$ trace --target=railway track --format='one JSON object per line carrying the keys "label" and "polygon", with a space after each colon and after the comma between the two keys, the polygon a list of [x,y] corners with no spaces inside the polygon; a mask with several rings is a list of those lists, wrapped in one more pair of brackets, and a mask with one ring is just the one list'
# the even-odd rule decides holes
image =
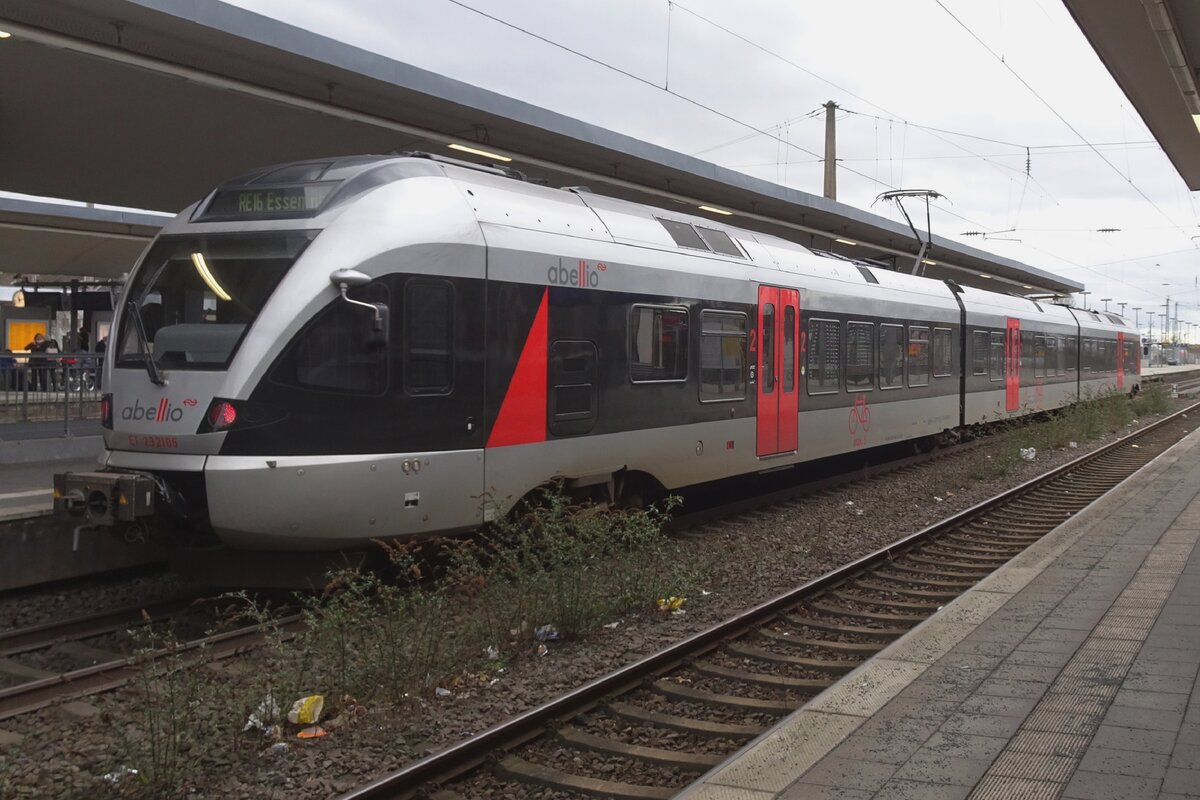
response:
{"label": "railway track", "polygon": [[731,619],[343,796],[343,800],[428,796],[441,800],[522,794],[522,784],[544,796],[598,796],[639,799],[672,797],[701,774],[813,697],[1159,455],[1196,426],[1184,416],[1200,408],[1197,404]]}
{"label": "railway track", "polygon": [[[217,660],[241,653],[264,640],[264,634],[277,628],[287,633],[300,629],[301,615],[289,614],[272,622],[242,626],[216,634],[190,637],[178,633],[182,630],[210,629],[216,617],[213,597],[197,592],[158,602],[121,608],[49,623],[0,632],[0,676],[15,684],[0,687],[0,721],[57,703],[119,688],[134,679],[145,661],[176,655],[186,661],[200,657]],[[169,624],[180,638],[177,644],[143,652],[136,638],[119,635],[123,632],[137,627]],[[72,663],[82,665],[62,671],[46,669],[47,664]],[[98,647],[92,640],[109,635]]]}

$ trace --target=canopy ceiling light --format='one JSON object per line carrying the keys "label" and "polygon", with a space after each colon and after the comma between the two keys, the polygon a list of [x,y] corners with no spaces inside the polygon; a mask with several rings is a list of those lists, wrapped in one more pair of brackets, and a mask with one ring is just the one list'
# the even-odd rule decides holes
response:
{"label": "canopy ceiling light", "polygon": [[512,158],[488,151],[456,143],[449,143],[448,148],[504,162],[509,162],[513,160]]}

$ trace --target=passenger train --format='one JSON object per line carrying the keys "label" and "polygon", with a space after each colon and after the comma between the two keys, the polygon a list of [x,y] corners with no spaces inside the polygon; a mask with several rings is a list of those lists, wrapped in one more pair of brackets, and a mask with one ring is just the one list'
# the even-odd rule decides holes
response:
{"label": "passenger train", "polygon": [[1088,391],[1135,391],[1139,383],[1138,333],[1120,317],[900,273],[812,251],[796,243],[690,215],[601,196],[580,187],[554,189],[522,181],[510,171],[418,154],[309,161],[264,168],[224,184],[168,223],[140,260],[125,286],[104,368],[104,449],[98,471],[55,475],[56,510],[74,520],[134,537],[169,531],[176,544],[266,550],[330,550],[359,547],[374,539],[428,537],[473,529],[552,478],[579,492],[616,501],[635,501],[659,492],[905,440],[918,440],[1072,403]]}

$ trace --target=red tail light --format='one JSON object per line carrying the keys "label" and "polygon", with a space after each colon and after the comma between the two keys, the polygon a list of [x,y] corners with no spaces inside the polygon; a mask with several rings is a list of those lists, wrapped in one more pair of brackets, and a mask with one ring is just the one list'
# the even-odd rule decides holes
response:
{"label": "red tail light", "polygon": [[228,401],[216,401],[210,408],[208,414],[208,421],[213,431],[219,431],[224,430],[233,425],[237,418],[237,412],[234,406]]}
{"label": "red tail light", "polygon": [[100,401],[100,414],[101,424],[103,428],[112,430],[113,426],[113,406],[111,394],[102,394]]}

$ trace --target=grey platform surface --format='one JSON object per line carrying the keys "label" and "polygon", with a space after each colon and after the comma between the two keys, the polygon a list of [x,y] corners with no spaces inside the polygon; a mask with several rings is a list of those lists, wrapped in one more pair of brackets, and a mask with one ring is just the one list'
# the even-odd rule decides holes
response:
{"label": "grey platform surface", "polygon": [[1200,538],[1200,432],[1194,433],[1101,499],[712,771],[681,795],[692,800],[951,799],[1148,798],[1200,798]]}
{"label": "grey platform surface", "polygon": [[73,471],[89,471],[96,468],[96,459],[92,457],[84,458],[70,457],[59,459],[24,463],[0,464],[0,521],[30,514],[49,513],[52,507],[52,475],[58,472]]}

